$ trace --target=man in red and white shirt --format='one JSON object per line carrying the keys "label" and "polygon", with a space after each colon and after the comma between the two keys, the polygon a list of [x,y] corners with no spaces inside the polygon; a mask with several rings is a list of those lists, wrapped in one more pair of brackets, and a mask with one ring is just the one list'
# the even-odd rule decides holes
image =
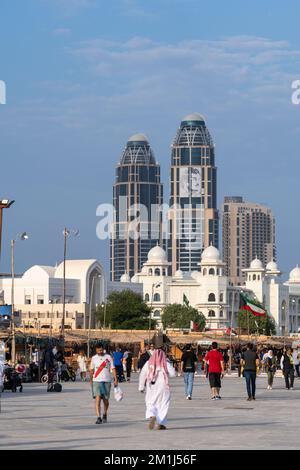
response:
{"label": "man in red and white shirt", "polygon": [[[118,382],[115,368],[112,357],[108,354],[105,353],[104,348],[102,344],[98,344],[96,347],[96,354],[92,358],[90,368],[90,378],[93,392],[93,396],[96,400],[95,404],[97,419],[96,424],[107,423],[107,415],[112,381],[114,381],[114,385],[117,386]],[[104,412],[101,419],[101,400],[103,400],[104,408]]]}
{"label": "man in red and white shirt", "polygon": [[212,342],[212,350],[207,353],[205,357],[205,361],[208,365],[209,381],[211,389],[212,396],[212,400],[217,400],[221,399],[220,394],[221,382],[221,378],[224,374],[224,359],[222,353],[218,351],[218,346],[217,342]]}

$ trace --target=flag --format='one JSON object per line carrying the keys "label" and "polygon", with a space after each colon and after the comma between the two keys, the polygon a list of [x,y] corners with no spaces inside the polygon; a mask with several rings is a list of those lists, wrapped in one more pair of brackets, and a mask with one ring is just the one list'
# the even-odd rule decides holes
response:
{"label": "flag", "polygon": [[186,307],[189,307],[189,301],[186,295],[184,293],[183,298],[183,302]]}
{"label": "flag", "polygon": [[240,293],[240,309],[243,310],[247,310],[251,312],[254,316],[265,317],[267,314],[266,310],[261,306],[256,305],[254,301],[249,299],[245,294]]}
{"label": "flag", "polygon": [[193,321],[191,319],[190,324],[190,330],[193,331],[199,331],[199,325]]}

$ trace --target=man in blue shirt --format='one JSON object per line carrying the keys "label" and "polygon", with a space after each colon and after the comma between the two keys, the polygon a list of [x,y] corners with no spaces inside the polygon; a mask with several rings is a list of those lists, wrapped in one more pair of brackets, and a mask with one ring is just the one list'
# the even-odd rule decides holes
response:
{"label": "man in blue shirt", "polygon": [[112,353],[113,357],[114,363],[116,370],[119,382],[123,382],[124,381],[123,362],[122,364],[123,357],[123,353],[120,348],[117,348],[115,352]]}

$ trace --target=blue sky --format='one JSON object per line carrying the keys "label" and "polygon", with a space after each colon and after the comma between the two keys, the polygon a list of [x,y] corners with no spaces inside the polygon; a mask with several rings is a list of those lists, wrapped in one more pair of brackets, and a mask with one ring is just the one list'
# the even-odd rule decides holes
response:
{"label": "blue sky", "polygon": [[216,160],[218,168],[218,195],[219,205],[225,195],[243,195],[245,199],[265,203],[272,207],[276,217],[279,266],[287,273],[300,259],[299,241],[300,221],[298,215],[299,198],[298,194],[300,134],[300,107],[291,104],[291,82],[300,78],[300,3],[295,1],[257,1],[141,0],[1,0],[0,57],[0,79],[7,83],[7,104],[0,107],[1,196],[16,199],[16,205],[5,214],[2,266],[1,271],[9,270],[9,241],[16,233],[27,230],[31,237],[29,241],[17,247],[16,264],[19,272],[36,263],[53,264],[62,258],[62,230],[65,225],[80,229],[81,237],[70,241],[69,257],[99,258],[108,269],[109,252],[107,243],[96,239],[96,207],[101,203],[111,201],[115,166],[128,137],[137,132],[146,133],[161,165],[166,194],[168,190],[170,145],[182,117],[193,110],[204,114],[216,145]]}

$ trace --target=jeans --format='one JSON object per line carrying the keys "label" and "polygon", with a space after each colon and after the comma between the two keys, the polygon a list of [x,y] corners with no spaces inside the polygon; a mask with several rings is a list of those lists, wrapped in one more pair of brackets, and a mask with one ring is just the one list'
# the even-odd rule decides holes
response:
{"label": "jeans", "polygon": [[273,382],[275,374],[276,373],[272,371],[268,371],[268,385],[272,387],[273,386]]}
{"label": "jeans", "polygon": [[125,379],[124,378],[123,365],[115,365],[115,367],[117,375],[118,381],[121,382]]}
{"label": "jeans", "polygon": [[254,371],[244,371],[244,376],[246,380],[246,384],[248,396],[250,398],[254,397],[255,399],[256,383],[256,372]]}
{"label": "jeans", "polygon": [[292,388],[294,384],[294,369],[286,369],[288,370],[284,370],[284,374],[286,387],[288,389]]}
{"label": "jeans", "polygon": [[296,374],[298,378],[300,377],[299,368],[299,364],[296,364],[295,367]]}
{"label": "jeans", "polygon": [[184,372],[185,393],[187,397],[188,396],[192,396],[194,380],[194,372]]}

